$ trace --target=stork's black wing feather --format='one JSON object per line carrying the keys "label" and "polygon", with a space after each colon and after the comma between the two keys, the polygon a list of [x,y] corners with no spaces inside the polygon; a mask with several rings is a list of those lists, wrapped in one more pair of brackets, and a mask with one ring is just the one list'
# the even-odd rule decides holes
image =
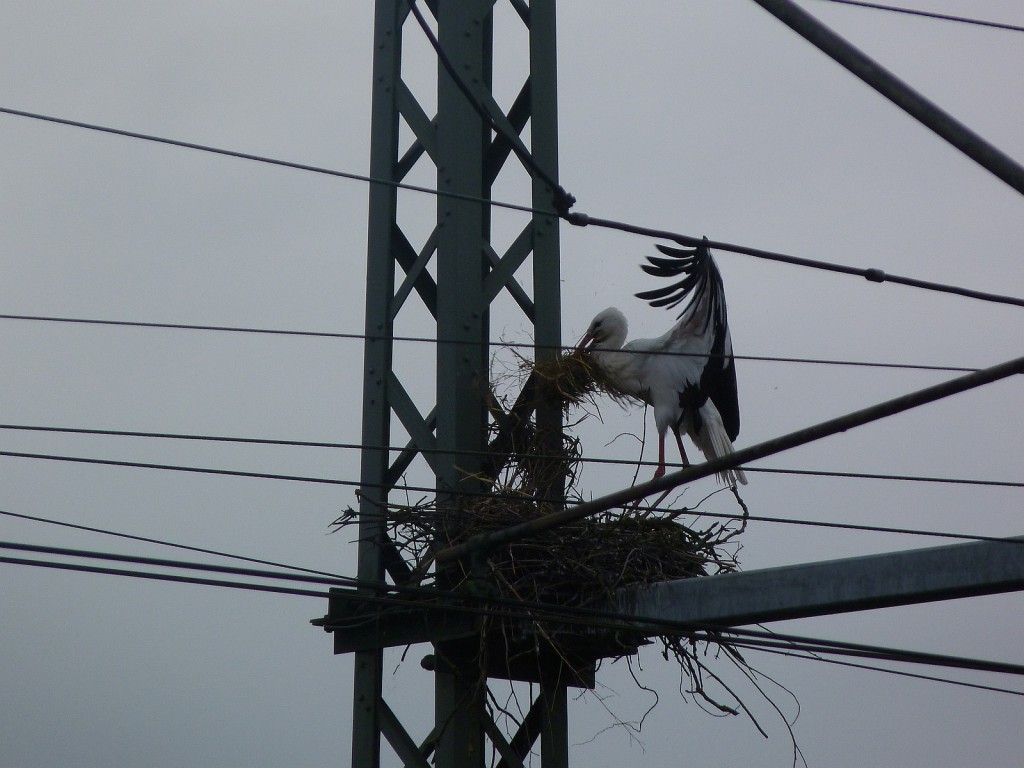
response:
{"label": "stork's black wing feather", "polygon": [[[735,368],[722,277],[712,257],[705,237],[701,245],[691,250],[657,245],[658,250],[668,258],[652,256],[646,257],[649,263],[641,266],[645,272],[655,277],[682,278],[668,286],[637,293],[637,297],[647,301],[654,307],[675,307],[688,298],[691,299],[677,317],[690,316],[685,323],[705,334],[710,334],[709,359],[701,375],[700,390],[715,403],[731,440],[735,440],[738,434],[740,422]],[[698,311],[705,313],[703,318],[692,317]]]}
{"label": "stork's black wing feather", "polygon": [[705,368],[701,377],[700,387],[712,401],[719,412],[730,440],[735,441],[740,431],[740,419],[736,371],[728,329],[725,334],[716,338],[709,359],[709,363]]}
{"label": "stork's black wing feather", "polygon": [[641,265],[643,270],[652,276],[673,278],[683,274],[682,280],[665,287],[637,293],[636,296],[647,301],[656,307],[674,307],[690,294],[703,277],[701,268],[703,260],[699,249],[689,250],[679,249],[658,245],[658,249],[671,258],[647,256],[648,264]]}
{"label": "stork's black wing feather", "polygon": [[648,264],[641,265],[642,269],[651,276],[672,278],[681,277],[678,281],[667,286],[638,293],[635,295],[656,307],[675,307],[685,299],[691,297],[690,305],[678,315],[680,319],[689,308],[699,304],[705,292],[710,289],[713,293],[712,301],[708,303],[708,322],[714,321],[716,325],[725,323],[725,303],[721,277],[711,256],[706,240],[695,249],[689,250],[659,245],[655,246],[667,257],[647,256]]}

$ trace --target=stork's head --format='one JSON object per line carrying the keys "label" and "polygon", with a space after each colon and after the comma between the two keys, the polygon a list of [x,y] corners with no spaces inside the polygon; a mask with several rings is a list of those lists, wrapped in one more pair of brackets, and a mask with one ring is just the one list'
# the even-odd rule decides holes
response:
{"label": "stork's head", "polygon": [[618,349],[623,345],[628,333],[628,323],[622,312],[614,307],[609,307],[596,315],[591,322],[586,333],[577,346],[577,349]]}

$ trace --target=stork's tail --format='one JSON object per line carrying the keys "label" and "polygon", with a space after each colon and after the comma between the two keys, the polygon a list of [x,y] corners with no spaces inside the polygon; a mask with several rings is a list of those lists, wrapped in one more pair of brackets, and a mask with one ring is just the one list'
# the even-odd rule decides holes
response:
{"label": "stork's tail", "polygon": [[[721,416],[712,401],[708,400],[699,408],[700,421],[700,428],[697,434],[692,436],[695,442],[707,459],[719,458],[731,455],[734,451],[733,446],[722,420]],[[739,467],[716,474],[716,478],[727,485],[735,487],[737,483],[747,485],[747,480],[745,474]]]}

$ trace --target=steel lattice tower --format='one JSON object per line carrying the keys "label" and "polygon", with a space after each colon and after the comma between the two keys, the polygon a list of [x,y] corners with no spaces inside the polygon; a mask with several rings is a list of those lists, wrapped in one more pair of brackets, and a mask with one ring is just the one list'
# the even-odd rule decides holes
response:
{"label": "steel lattice tower", "polygon": [[[520,137],[548,178],[557,178],[555,0],[506,0],[528,34],[528,75],[509,109],[500,108],[492,93],[494,16],[495,0],[437,0],[425,3],[434,16],[440,46],[473,97],[503,129],[496,133],[438,61],[436,114],[431,118],[404,79],[403,41],[422,34],[406,0],[377,0],[375,16],[370,175],[381,182],[371,186],[369,204],[365,355],[358,575],[362,581],[404,583],[411,569],[390,541],[381,514],[395,485],[414,461],[425,461],[436,478],[440,505],[450,489],[466,489],[466,476],[478,473],[485,462],[489,413],[485,396],[488,375],[490,303],[507,291],[532,326],[538,356],[554,354],[560,342],[559,246],[552,190],[541,181],[527,181],[523,203],[542,212],[525,217],[526,224],[504,249],[492,243],[491,189],[506,171],[523,173],[507,137]],[[335,651],[355,650],[352,766],[379,768],[382,737],[408,766],[427,766],[431,753],[438,768],[483,766],[486,739],[513,765],[521,762],[539,739],[544,766],[567,766],[566,685],[543,683],[519,734],[508,743],[486,715],[482,691],[461,674],[458,642],[476,642],[431,636],[439,661],[434,675],[435,729],[418,741],[402,725],[382,695],[383,640],[374,648],[369,641],[347,641],[335,633]],[[405,313],[425,314],[436,324],[436,406],[424,413],[409,394],[412,387],[422,388],[423,381],[403,382],[395,369],[402,351],[394,343],[395,325]],[[403,193],[395,187],[424,163],[434,164],[439,192],[435,226],[419,243],[403,229]],[[560,430],[560,413],[538,407],[534,418]],[[387,450],[399,429],[409,440],[397,457]]]}

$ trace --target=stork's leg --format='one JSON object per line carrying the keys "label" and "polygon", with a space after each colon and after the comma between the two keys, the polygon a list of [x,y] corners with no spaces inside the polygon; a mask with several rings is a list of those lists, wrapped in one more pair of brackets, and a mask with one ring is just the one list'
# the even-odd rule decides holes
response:
{"label": "stork's leg", "polygon": [[665,436],[664,432],[659,432],[659,443],[658,466],[652,479],[656,479],[664,475],[666,471],[665,464]]}
{"label": "stork's leg", "polygon": [[673,431],[683,464],[685,466],[690,466],[690,463],[686,455],[678,425],[673,427]]}
{"label": "stork's leg", "polygon": [[[665,432],[658,435],[657,448],[657,468],[654,472],[653,481],[665,474]],[[679,445],[679,454],[683,460],[683,466],[687,467],[690,466],[690,460],[686,458],[686,451],[683,446],[683,439],[679,434],[679,427],[674,426],[671,431],[676,437],[676,444]],[[654,503],[650,505],[650,510],[655,510],[660,503],[664,502],[666,497],[673,491],[671,487],[661,496],[657,497]],[[635,511],[640,505],[639,498],[632,506]]]}

